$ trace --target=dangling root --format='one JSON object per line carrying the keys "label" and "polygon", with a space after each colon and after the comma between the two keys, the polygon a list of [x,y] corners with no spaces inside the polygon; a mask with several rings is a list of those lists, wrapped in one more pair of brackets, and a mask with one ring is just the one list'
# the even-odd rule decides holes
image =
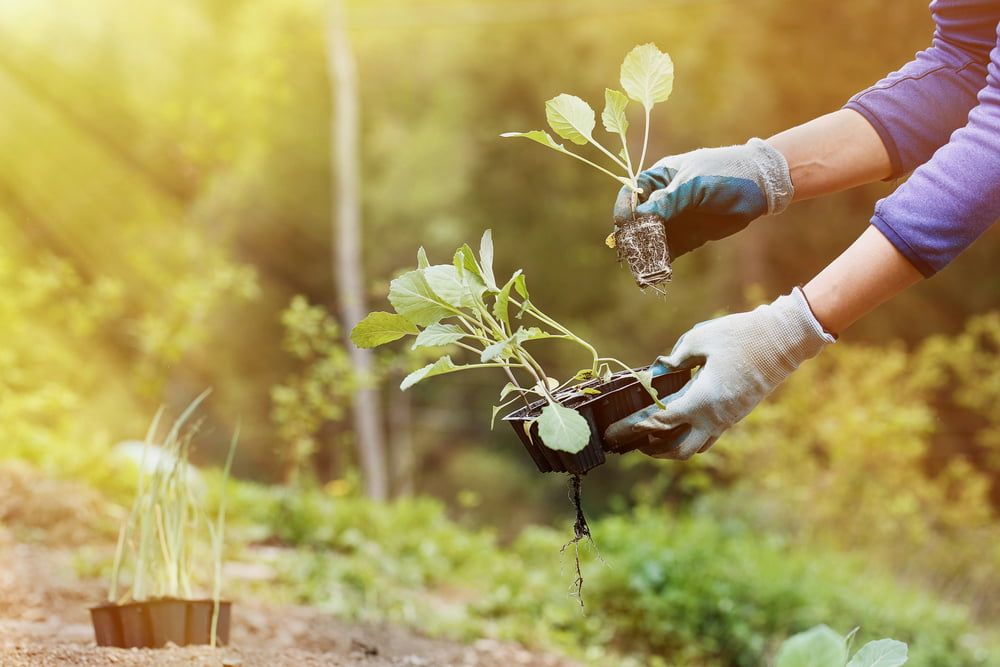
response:
{"label": "dangling root", "polygon": [[573,474],[570,480],[570,492],[569,496],[575,509],[574,537],[561,548],[560,553],[564,553],[568,547],[572,545],[574,550],[576,577],[573,584],[575,591],[571,594],[578,599],[581,609],[585,606],[582,596],[582,590],[584,581],[581,569],[579,553],[579,543],[585,538],[597,550],[584,514],[581,501],[581,488],[582,480],[579,474]]}

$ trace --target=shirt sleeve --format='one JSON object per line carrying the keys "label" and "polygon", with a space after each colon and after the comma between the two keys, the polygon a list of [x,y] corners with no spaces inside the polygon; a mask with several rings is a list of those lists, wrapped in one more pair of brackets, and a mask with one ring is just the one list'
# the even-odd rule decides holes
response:
{"label": "shirt sleeve", "polygon": [[[967,120],[933,156],[890,196],[878,202],[872,222],[926,277],[940,270],[971,244],[1000,217],[1000,44],[991,51],[985,83]],[[928,106],[949,106],[947,98],[934,99]],[[925,108],[913,107],[908,112],[921,116],[927,113]]]}
{"label": "shirt sleeve", "polygon": [[984,85],[989,52],[956,45],[937,33],[930,48],[918,53],[914,60],[876,84],[852,97],[845,106],[861,114],[876,130],[888,152],[892,167],[891,180],[909,172],[929,159],[936,149],[945,144],[953,131],[965,125],[969,112],[976,104],[976,94]]}

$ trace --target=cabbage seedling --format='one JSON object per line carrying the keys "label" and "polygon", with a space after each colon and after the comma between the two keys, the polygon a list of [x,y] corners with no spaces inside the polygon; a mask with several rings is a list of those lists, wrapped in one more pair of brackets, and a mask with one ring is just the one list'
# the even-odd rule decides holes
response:
{"label": "cabbage seedling", "polygon": [[[646,371],[635,371],[617,359],[600,356],[594,347],[538,308],[531,300],[524,274],[518,269],[505,282],[498,282],[493,271],[493,243],[491,231],[487,230],[481,239],[479,256],[466,244],[457,250],[450,264],[431,265],[422,247],[417,253],[417,268],[403,274],[391,282],[388,298],[396,312],[372,312],[352,330],[351,339],[359,347],[372,348],[409,336],[415,337],[412,348],[454,346],[472,354],[473,363],[458,364],[447,354],[406,376],[400,386],[404,390],[429,377],[461,371],[485,368],[502,369],[509,381],[500,392],[499,404],[493,408],[493,420],[502,409],[520,400],[530,405],[531,400],[543,399],[545,404],[536,419],[541,440],[551,449],[573,453],[579,452],[588,444],[591,433],[587,420],[574,410],[564,406],[557,396],[564,399],[575,391],[583,393],[599,393],[599,388],[583,387],[576,391],[574,387],[595,378],[610,379],[612,365],[623,368],[637,378],[655,399],[651,375]],[[526,345],[539,340],[561,340],[581,348],[590,356],[590,366],[565,381],[559,381],[546,372]]]}
{"label": "cabbage seedling", "polygon": [[[603,154],[606,167],[566,148],[544,130],[502,133],[502,137],[519,137],[529,139],[585,163],[632,190],[631,207],[634,215],[639,189],[637,179],[645,164],[649,139],[651,112],[655,104],[666,101],[672,92],[674,73],[673,63],[669,55],[659,50],[654,44],[648,43],[634,48],[627,54],[620,68],[620,83],[623,91],[609,88],[605,90],[605,102],[601,118],[605,130],[621,142],[621,150],[615,154],[595,137],[596,113],[581,97],[563,93],[545,102],[546,119],[551,129],[560,137],[580,146],[590,145]],[[654,217],[616,228],[606,243],[619,251],[619,259],[626,260],[639,287],[656,287],[669,280],[672,272],[662,221]],[[638,162],[633,161],[627,138],[629,126],[627,111],[629,100],[639,103],[644,111],[642,147]]]}

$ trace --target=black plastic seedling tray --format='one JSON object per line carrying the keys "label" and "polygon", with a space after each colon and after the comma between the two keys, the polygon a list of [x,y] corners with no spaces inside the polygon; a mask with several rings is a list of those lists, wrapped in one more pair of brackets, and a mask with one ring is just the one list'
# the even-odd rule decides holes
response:
{"label": "black plastic seedling tray", "polygon": [[[579,386],[597,389],[600,395],[589,395],[576,391],[569,391],[556,397],[562,404],[579,412],[589,422],[591,434],[588,444],[580,451],[574,454],[550,449],[541,440],[536,422],[526,431],[523,424],[536,418],[546,403],[542,399],[503,417],[511,426],[541,472],[564,472],[582,474],[606,461],[606,451],[619,454],[636,449],[646,443],[640,439],[623,448],[614,448],[604,441],[604,433],[610,425],[636,411],[653,405],[653,399],[632,374],[623,371],[613,375],[609,381],[594,380]],[[680,390],[690,378],[690,370],[681,370],[653,378],[653,385],[661,399]]]}
{"label": "black plastic seedling tray", "polygon": [[[192,600],[169,598],[160,598],[118,605],[108,604],[90,608],[97,646],[128,648],[160,648],[170,643],[178,646],[193,645],[208,645],[211,640],[211,628],[214,600]],[[232,603],[220,600],[217,630],[217,645],[228,644]]]}

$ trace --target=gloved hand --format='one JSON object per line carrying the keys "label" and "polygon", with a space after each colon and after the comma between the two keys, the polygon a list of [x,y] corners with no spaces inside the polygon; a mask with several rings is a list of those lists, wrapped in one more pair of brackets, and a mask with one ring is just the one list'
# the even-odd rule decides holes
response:
{"label": "gloved hand", "polygon": [[743,418],[804,361],[813,357],[835,339],[823,329],[813,314],[801,289],[795,288],[791,293],[749,312],[734,314],[698,324],[680,339],[669,356],[660,357],[652,369],[655,375],[681,369],[701,367],[694,377],[678,392],[664,399],[665,409],[654,406],[639,411],[611,425],[604,436],[612,444],[621,446],[648,436],[648,444],[639,448],[653,457],[686,460],[694,454],[707,450],[723,432]]}
{"label": "gloved hand", "polygon": [[626,186],[619,193],[614,210],[615,223],[619,226],[633,218],[633,203],[637,204],[634,217],[655,214],[665,221],[667,240],[672,258],[676,258],[710,240],[721,239],[743,229],[753,220],[763,215],[781,213],[791,202],[794,191],[786,159],[779,151],[760,139],[754,138],[744,145],[703,149],[664,158],[638,176],[637,181],[643,193],[636,195]]}

